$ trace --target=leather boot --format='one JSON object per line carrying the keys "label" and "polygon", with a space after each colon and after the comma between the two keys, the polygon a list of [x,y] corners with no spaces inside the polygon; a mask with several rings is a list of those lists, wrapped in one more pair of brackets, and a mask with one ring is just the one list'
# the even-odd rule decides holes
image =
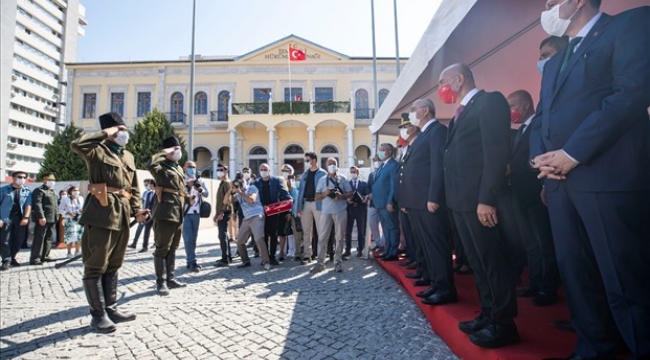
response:
{"label": "leather boot", "polygon": [[165,257],[154,256],[154,264],[156,279],[156,289],[159,295],[164,296],[169,294],[169,290],[165,282],[164,275],[163,277],[164,269]]}
{"label": "leather boot", "polygon": [[83,285],[87,300],[90,306],[90,313],[92,318],[91,322],[91,326],[97,333],[110,333],[116,331],[116,326],[107,315],[105,309],[105,305],[102,284],[100,278],[83,279]]}
{"label": "leather boot", "polygon": [[172,289],[186,287],[186,284],[176,281],[174,273],[175,267],[175,253],[169,253],[166,258],[166,270],[167,280],[166,282],[169,289]]}
{"label": "leather boot", "polygon": [[136,319],[136,315],[118,311],[117,306],[117,285],[118,281],[117,272],[105,273],[102,278],[102,284],[105,302],[105,309],[108,316],[114,323],[118,323],[132,321]]}

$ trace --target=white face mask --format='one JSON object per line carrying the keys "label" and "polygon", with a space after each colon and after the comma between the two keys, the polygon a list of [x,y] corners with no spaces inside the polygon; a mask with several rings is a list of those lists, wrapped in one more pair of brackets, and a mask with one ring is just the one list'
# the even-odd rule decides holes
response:
{"label": "white face mask", "polygon": [[351,173],[350,176],[352,180],[357,180],[358,178],[358,174],[354,173]]}
{"label": "white face mask", "polygon": [[282,176],[286,179],[288,179],[288,178],[290,174],[289,172],[282,172]]}
{"label": "white face mask", "polygon": [[75,197],[79,196],[79,191],[74,191],[70,194]]}
{"label": "white face mask", "polygon": [[400,131],[400,136],[401,138],[407,140],[409,136],[408,132],[408,128],[401,128]]}
{"label": "white face mask", "polygon": [[55,186],[56,182],[54,181],[53,181],[50,180],[46,181],[45,185],[49,188],[53,188]]}
{"label": "white face mask", "polygon": [[546,58],[542,60],[539,60],[537,63],[537,68],[540,74],[543,74],[544,67],[546,63],[550,60],[550,57]]}
{"label": "white face mask", "polygon": [[540,21],[543,28],[545,32],[552,36],[563,36],[568,28],[574,15],[576,14],[579,8],[567,19],[562,19],[560,16],[560,7],[568,2],[567,0],[562,3],[557,5],[550,9],[541,13]]}
{"label": "white face mask", "polygon": [[25,183],[25,178],[16,178],[15,180],[15,184],[21,186]]}
{"label": "white face mask", "polygon": [[262,178],[266,178],[269,177],[269,171],[260,171],[260,175]]}
{"label": "white face mask", "polygon": [[410,112],[409,115],[409,119],[410,123],[414,126],[419,126],[420,121],[417,117],[415,112]]}
{"label": "white face mask", "polygon": [[216,173],[218,178],[220,178],[224,177],[225,173],[222,171],[217,171],[217,173]]}
{"label": "white face mask", "polygon": [[129,135],[128,131],[119,131],[114,139],[114,142],[118,145],[123,147],[124,146],[128,143],[129,139]]}
{"label": "white face mask", "polygon": [[244,179],[249,180],[251,178],[251,174],[247,172],[244,172],[243,175]]}
{"label": "white face mask", "polygon": [[336,165],[332,164],[333,165],[328,165],[328,172],[331,174],[335,174],[337,170],[338,169]]}
{"label": "white face mask", "polygon": [[182,154],[181,150],[178,149],[173,151],[172,159],[175,161],[181,160]]}
{"label": "white face mask", "polygon": [[296,184],[294,180],[290,180],[289,182],[291,187],[294,188],[296,187]]}
{"label": "white face mask", "polygon": [[377,169],[381,166],[381,162],[380,161],[376,161],[373,163],[375,168]]}

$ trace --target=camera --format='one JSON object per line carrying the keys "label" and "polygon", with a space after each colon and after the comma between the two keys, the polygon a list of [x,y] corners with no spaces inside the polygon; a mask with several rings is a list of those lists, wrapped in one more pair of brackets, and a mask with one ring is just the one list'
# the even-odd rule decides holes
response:
{"label": "camera", "polygon": [[201,184],[199,182],[195,182],[194,185],[194,187],[198,189],[199,188],[201,188]]}
{"label": "camera", "polygon": [[337,189],[335,189],[331,191],[327,196],[333,199],[335,199],[337,195],[343,194]]}
{"label": "camera", "polygon": [[235,188],[241,188],[242,184],[240,180],[233,180],[232,182],[232,186]]}

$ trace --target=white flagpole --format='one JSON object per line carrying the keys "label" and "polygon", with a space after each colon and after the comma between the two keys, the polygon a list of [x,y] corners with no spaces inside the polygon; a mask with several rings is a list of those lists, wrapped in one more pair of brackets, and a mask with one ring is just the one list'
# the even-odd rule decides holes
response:
{"label": "white flagpole", "polygon": [[287,60],[288,58],[289,79],[289,90],[290,110],[291,115],[292,113],[292,88],[291,69],[291,56],[292,56],[291,52],[291,48],[289,45],[288,55]]}

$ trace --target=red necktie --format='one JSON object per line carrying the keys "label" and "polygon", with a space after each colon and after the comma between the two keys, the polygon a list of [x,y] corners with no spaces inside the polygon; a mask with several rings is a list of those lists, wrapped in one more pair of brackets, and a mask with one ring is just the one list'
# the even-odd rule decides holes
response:
{"label": "red necktie", "polygon": [[457,122],[460,114],[461,114],[465,107],[465,105],[459,105],[456,110],[454,117],[454,122]]}

